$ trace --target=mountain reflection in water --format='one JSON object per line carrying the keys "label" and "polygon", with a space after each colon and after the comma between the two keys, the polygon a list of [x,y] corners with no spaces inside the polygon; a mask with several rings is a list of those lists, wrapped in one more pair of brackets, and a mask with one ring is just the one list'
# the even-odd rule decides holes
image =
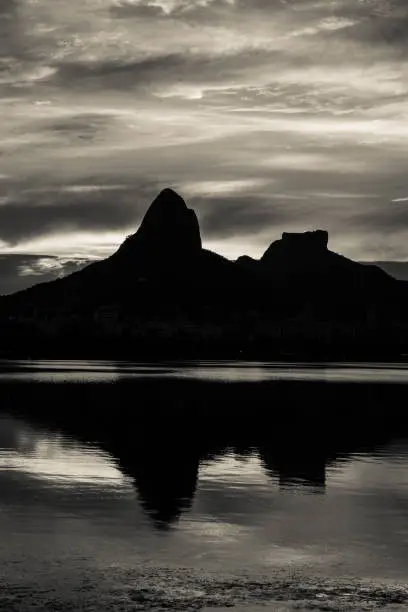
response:
{"label": "mountain reflection in water", "polygon": [[28,610],[110,610],[163,612],[237,606],[250,612],[263,603],[275,610],[407,610],[408,601],[408,516],[408,418],[406,414],[408,372],[405,366],[343,366],[327,368],[289,364],[246,364],[154,365],[28,362],[17,364],[0,364],[0,611],[17,612]]}
{"label": "mountain reflection in water", "polygon": [[119,470],[129,478],[137,491],[140,503],[156,529],[167,529],[191,508],[196,490],[200,465],[232,453],[239,458],[258,457],[268,477],[277,481],[282,492],[291,488],[309,493],[325,493],[326,469],[356,452],[368,452],[407,432],[408,418],[401,409],[406,403],[408,389],[405,385],[336,383],[285,381],[241,382],[229,384],[214,380],[163,378],[118,379],[108,384],[47,383],[24,381],[11,377],[2,381],[3,409],[28,421],[59,430],[98,447],[112,456]]}

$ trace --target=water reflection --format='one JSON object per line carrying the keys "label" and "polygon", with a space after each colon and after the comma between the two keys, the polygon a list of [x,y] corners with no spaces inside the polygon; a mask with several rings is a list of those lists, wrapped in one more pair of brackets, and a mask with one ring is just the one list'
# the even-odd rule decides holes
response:
{"label": "water reflection", "polygon": [[[300,492],[321,494],[325,492],[326,482],[326,468],[329,463],[329,458],[322,455],[312,453],[306,456],[296,456],[292,457],[277,453],[272,449],[265,447],[260,449],[260,457],[267,474],[273,479],[277,476],[280,490],[283,491],[292,489]],[[339,454],[338,460],[345,460],[346,456]]]}
{"label": "water reflection", "polygon": [[[388,384],[321,383],[318,373],[316,381],[272,380],[226,384],[227,380],[189,379],[188,370],[179,367],[179,377],[118,379],[113,383],[108,371],[113,364],[57,363],[54,368],[105,371],[106,377],[102,384],[42,383],[35,377],[24,382],[11,374],[6,376],[3,363],[2,393],[3,409],[24,419],[4,421],[0,431],[3,468],[33,475],[61,486],[75,480],[76,486],[99,483],[101,487],[131,485],[137,493],[141,506],[155,529],[167,529],[191,509],[197,488],[201,466],[231,455],[243,464],[257,457],[270,482],[283,492],[323,494],[327,487],[327,468],[346,461],[357,452],[371,452],[408,431],[408,417],[401,409],[408,398],[408,386]],[[18,363],[17,372],[34,367],[45,368],[44,364],[32,364]],[[71,445],[75,438],[81,446]]]}
{"label": "water reflection", "polygon": [[216,382],[220,381],[229,383],[246,382],[257,383],[267,381],[298,381],[382,383],[408,383],[408,366],[403,363],[306,363],[264,362],[196,361],[175,361],[162,363],[96,360],[0,360],[0,380],[32,381],[53,383],[76,382],[88,383],[107,382],[152,378]]}
{"label": "water reflection", "polygon": [[[206,452],[202,456],[188,448],[182,453],[170,449],[140,454],[136,452],[132,457],[121,455],[116,455],[116,462],[120,469],[131,478],[138,493],[140,502],[144,510],[150,518],[154,527],[160,529],[166,529],[174,523],[186,512],[191,509],[198,484],[200,466],[214,462],[221,471],[222,476],[225,477],[226,464],[220,464],[223,458],[234,461],[233,468],[236,477],[238,459],[230,447],[221,447],[209,457]],[[336,459],[323,457],[311,460],[306,456],[298,457],[296,463],[283,455],[272,455],[266,447],[252,447],[250,459],[256,460],[256,465],[263,469],[271,484],[278,482],[281,491],[316,493],[325,493],[326,466],[336,464]],[[342,453],[339,457],[344,463],[348,456]],[[237,481],[235,488],[240,486]]]}
{"label": "water reflection", "polygon": [[95,444],[88,444],[76,439],[60,430],[56,430],[43,424],[37,424],[35,418],[19,418],[14,415],[2,413],[0,417],[0,472],[3,479],[9,478],[10,482],[17,479],[35,482],[43,488],[62,489],[77,494],[81,489],[88,488],[95,490],[119,489],[127,484],[127,477],[117,468],[115,459],[105,452]]}
{"label": "water reflection", "polygon": [[[251,491],[257,480],[263,488],[272,490],[276,484],[278,491],[299,495],[307,493],[322,494],[326,493],[327,471],[339,469],[344,474],[348,463],[354,461],[357,455],[369,457],[368,448],[350,444],[347,451],[341,445],[326,452],[322,449],[290,448],[277,444],[271,446],[261,441],[246,447],[235,447],[228,444],[206,444],[202,439],[198,445],[185,442],[134,436],[133,443],[121,441],[108,435],[90,443],[79,427],[56,425],[53,419],[37,419],[31,415],[19,418],[4,414],[0,421],[2,436],[0,454],[0,475],[3,479],[3,493],[5,479],[31,477],[41,482],[43,491],[50,487],[54,490],[63,488],[66,494],[84,495],[85,491],[94,498],[105,499],[107,494],[117,496],[130,495],[131,487],[136,492],[141,508],[150,521],[152,527],[160,531],[167,530],[178,522],[183,515],[191,510],[198,487],[200,473],[211,474],[211,482],[227,482],[229,489],[246,495],[246,491]],[[370,446],[370,451],[375,457],[381,454],[385,441]],[[24,503],[24,493],[20,502]]]}
{"label": "water reflection", "polygon": [[[174,447],[170,444],[157,446],[150,440],[148,444],[132,447],[116,445],[106,441],[90,444],[81,439],[80,435],[73,437],[72,430],[57,430],[50,424],[36,422],[35,418],[20,418],[3,414],[0,420],[0,430],[2,434],[0,456],[0,477],[2,493],[2,503],[29,504],[32,510],[37,504],[50,504],[55,508],[55,495],[58,490],[58,507],[60,512],[67,512],[66,507],[85,505],[85,511],[102,517],[115,499],[127,499],[132,506],[135,502],[132,487],[152,528],[162,532],[177,524],[180,518],[191,511],[200,480],[211,484],[211,488],[218,493],[224,489],[231,496],[231,505],[227,498],[217,501],[219,511],[224,505],[230,520],[221,523],[204,517],[194,527],[195,534],[200,533],[229,540],[244,534],[245,524],[231,521],[231,513],[251,512],[251,491],[268,499],[277,484],[277,491],[298,495],[306,493],[325,493],[328,470],[332,483],[348,477],[341,485],[349,487],[357,477],[356,486],[361,486],[361,476],[346,471],[359,455],[359,467],[363,470],[364,462],[388,452],[385,446],[371,447],[371,454],[358,454],[359,446],[346,452],[340,449],[329,456],[322,453],[291,455],[263,444],[245,447],[221,445],[216,448],[201,446],[200,453],[191,445]],[[398,446],[395,446],[396,462],[401,461],[401,475],[405,474],[406,487],[406,445],[402,444],[398,460]],[[402,485],[401,479],[394,484]],[[131,514],[128,519],[131,526]]]}
{"label": "water reflection", "polygon": [[166,530],[180,518],[182,514],[191,508],[197,485],[200,459],[197,453],[184,454],[177,449],[165,452],[156,450],[153,446],[140,452],[135,448],[130,454],[129,451],[117,452],[115,459],[116,464],[123,473],[130,477],[137,491],[140,503],[146,513],[151,520],[154,527],[160,530]]}
{"label": "water reflection", "polygon": [[[49,488],[77,496],[87,491],[87,495],[106,497],[108,492],[120,494],[131,486],[136,490],[141,507],[151,521],[152,526],[160,530],[167,529],[178,521],[182,514],[191,509],[197,488],[200,465],[215,465],[223,479],[228,471],[228,462],[241,460],[249,463],[259,458],[267,476],[274,482],[278,478],[283,485],[297,487],[296,480],[304,477],[308,469],[308,463],[302,462],[298,470],[292,465],[291,480],[288,476],[288,467],[282,457],[271,456],[267,449],[254,447],[240,450],[225,446],[197,451],[191,446],[156,446],[151,440],[148,445],[129,447],[102,441],[90,444],[78,437],[74,438],[71,430],[56,430],[43,421],[39,423],[32,417],[19,418],[3,414],[0,424],[2,434],[0,454],[0,473],[2,477],[2,489],[4,494],[6,481],[11,485],[17,479],[25,481],[25,492],[37,482],[41,483],[42,501],[48,497],[44,492]],[[319,468],[325,472],[325,462],[323,457]],[[237,466],[233,463],[234,472]]]}
{"label": "water reflection", "polygon": [[[31,592],[36,608],[71,609],[174,609],[196,607],[197,597],[209,605],[266,602],[271,593],[300,600],[309,609],[353,609],[378,608],[383,601],[406,602],[398,592],[355,587],[353,579],[408,580],[407,514],[408,494],[408,385],[359,384],[273,380],[227,384],[222,380],[195,380],[185,377],[116,379],[90,384],[23,382],[4,375],[0,383],[2,410],[0,417],[0,583],[8,585],[6,610],[21,609],[8,603]],[[67,603],[71,593],[78,593],[79,602]],[[352,577],[343,587],[339,575]]]}

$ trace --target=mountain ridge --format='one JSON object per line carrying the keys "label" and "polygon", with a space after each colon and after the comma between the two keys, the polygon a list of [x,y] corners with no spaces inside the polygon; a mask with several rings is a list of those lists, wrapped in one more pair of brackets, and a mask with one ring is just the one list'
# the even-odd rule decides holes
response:
{"label": "mountain ridge", "polygon": [[[121,244],[116,251],[106,258],[92,262],[82,269],[66,276],[49,282],[59,282],[82,273],[87,269],[94,269],[103,262],[120,261],[123,257],[134,260],[142,272],[151,266],[156,274],[159,265],[167,266],[176,253],[179,265],[181,256],[195,257],[203,252],[212,252],[203,248],[198,220],[195,211],[187,207],[183,198],[173,188],[166,188],[161,191],[148,208],[136,232],[128,236]],[[274,263],[275,252],[287,259],[297,256],[306,257],[315,261],[321,255],[334,252],[328,249],[329,234],[326,230],[316,229],[303,232],[283,232],[281,238],[271,242],[258,260],[244,254],[234,261],[215,253],[222,260],[240,264],[262,264],[265,268]],[[336,253],[335,255],[355,264],[367,266],[374,265],[367,262],[361,264]],[[38,285],[21,291],[29,291]]]}
{"label": "mountain ridge", "polygon": [[219,347],[230,343],[238,345],[258,341],[262,343],[293,326],[303,330],[301,334],[315,334],[310,330],[327,325],[341,329],[363,327],[372,341],[375,336],[372,322],[406,321],[407,291],[404,283],[395,279],[379,267],[356,262],[330,250],[328,232],[321,229],[300,233],[284,232],[281,238],[272,242],[258,260],[243,255],[234,261],[203,248],[197,215],[174,190],[167,188],[158,194],[148,209],[137,231],[128,237],[110,257],[95,262],[65,277],[31,287],[0,299],[0,341],[10,345],[16,337],[19,343],[25,344],[24,335],[43,340],[68,342],[99,342],[115,336],[117,343],[131,341],[132,337],[148,344],[153,337],[160,343],[188,335],[193,344],[217,342]]}

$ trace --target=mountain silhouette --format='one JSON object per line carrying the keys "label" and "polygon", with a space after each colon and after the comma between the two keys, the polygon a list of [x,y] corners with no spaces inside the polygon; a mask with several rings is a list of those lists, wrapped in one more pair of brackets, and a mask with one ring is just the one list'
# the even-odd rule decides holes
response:
{"label": "mountain silhouette", "polygon": [[358,290],[373,286],[377,289],[394,285],[394,279],[383,270],[375,266],[364,265],[346,258],[328,249],[329,236],[327,231],[321,230],[315,230],[302,233],[290,233],[284,232],[281,239],[272,243],[261,258],[260,263],[264,270],[269,270],[275,282],[314,286],[323,281],[337,286],[344,283],[348,283],[348,289],[351,289],[351,285]]}
{"label": "mountain silhouette", "polygon": [[[353,261],[330,250],[328,233],[321,229],[299,233],[283,233],[281,239],[273,241],[259,260],[244,256],[233,261],[203,248],[197,215],[173,189],[166,188],[154,199],[135,234],[128,236],[118,250],[105,260],[95,262],[68,276],[0,298],[0,338],[6,352],[30,346],[31,352],[51,345],[63,354],[69,344],[74,355],[78,349],[110,352],[109,343],[131,351],[162,350],[165,344],[171,353],[178,344],[180,351],[216,348],[215,355],[225,346],[232,351],[265,349],[273,343],[276,351],[281,351],[284,343],[288,347],[306,331],[319,344],[323,333],[324,346],[355,343],[355,335],[367,348],[379,340],[373,328],[382,329],[381,336],[389,345],[391,336],[398,351],[405,350],[406,329],[408,294],[405,283],[395,279],[378,267]],[[322,323],[333,327],[322,332]],[[392,323],[395,330],[384,329]]]}
{"label": "mountain silhouette", "polygon": [[[242,275],[234,264],[222,256],[202,248],[199,225],[195,212],[188,208],[182,198],[172,189],[166,188],[156,198],[147,211],[136,233],[127,237],[118,250],[105,260],[94,262],[83,269],[66,277],[34,286],[9,296],[2,296],[3,303],[24,312],[40,307],[47,310],[70,311],[76,309],[87,310],[114,303],[127,303],[147,299],[150,308],[159,307],[158,300],[164,300],[169,303],[180,300],[195,293],[197,298],[202,297],[203,292],[213,288],[225,293],[226,286],[240,282]],[[167,293],[170,287],[173,294]]]}
{"label": "mountain silhouette", "polygon": [[364,320],[371,314],[375,319],[379,316],[396,316],[395,305],[402,299],[406,299],[405,285],[399,282],[377,266],[356,262],[332,251],[328,248],[329,236],[327,231],[319,229],[302,233],[283,233],[281,239],[272,242],[259,261],[244,256],[237,260],[238,266],[258,276],[275,296],[275,303],[281,301],[290,313],[297,312],[328,320],[339,319]]}
{"label": "mountain silhouette", "polygon": [[200,256],[202,248],[199,224],[195,212],[187,207],[183,199],[173,189],[165,188],[152,203],[143,219],[138,231],[127,238],[114,255],[115,263],[128,265],[132,262],[136,270],[150,274],[160,274],[169,268],[176,265],[182,267]]}

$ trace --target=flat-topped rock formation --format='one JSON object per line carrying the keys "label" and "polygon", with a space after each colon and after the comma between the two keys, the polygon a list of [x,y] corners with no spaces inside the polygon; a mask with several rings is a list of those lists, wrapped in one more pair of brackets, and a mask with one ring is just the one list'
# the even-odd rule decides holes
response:
{"label": "flat-topped rock formation", "polygon": [[283,232],[281,239],[272,243],[262,256],[261,261],[266,263],[278,253],[290,255],[292,257],[298,256],[303,257],[315,257],[327,250],[329,237],[327,231],[323,230],[316,230],[300,233],[295,233]]}

